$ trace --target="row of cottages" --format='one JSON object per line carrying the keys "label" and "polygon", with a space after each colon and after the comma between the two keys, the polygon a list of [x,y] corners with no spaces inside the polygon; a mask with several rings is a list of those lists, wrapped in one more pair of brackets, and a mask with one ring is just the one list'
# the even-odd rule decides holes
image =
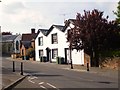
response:
{"label": "row of cottages", "polygon": [[2,55],[8,55],[9,57],[11,54],[13,58],[17,56],[16,55],[20,53],[20,47],[21,35],[20,34],[18,35],[2,35],[1,38],[3,39],[0,39],[0,42],[2,46]]}
{"label": "row of cottages", "polygon": [[[58,25],[53,25],[48,29],[39,29],[39,32],[35,40],[35,45],[36,61],[40,61],[40,57],[44,57],[42,56],[46,57],[48,62],[57,62],[56,56],[57,57],[63,57],[65,62],[66,63],[70,63],[70,58],[69,45],[69,41],[68,43],[66,37],[68,36],[66,35],[68,30],[69,29],[74,27],[74,19],[69,19],[65,25],[66,26]],[[78,52],[76,51],[78,50],[73,50],[72,53],[72,58],[73,64],[77,64],[82,65],[84,64],[84,50],[82,50]]]}

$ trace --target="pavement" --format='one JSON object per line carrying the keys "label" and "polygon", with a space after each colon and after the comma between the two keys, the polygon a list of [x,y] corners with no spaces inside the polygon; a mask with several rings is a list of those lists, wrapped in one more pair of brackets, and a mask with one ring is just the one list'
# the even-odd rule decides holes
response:
{"label": "pavement", "polygon": [[[96,67],[90,67],[88,72],[87,70],[87,67],[85,66],[77,65],[73,65],[73,69],[71,69],[70,63],[69,65],[61,64],[54,63],[44,62],[31,61],[25,60],[17,60],[9,58],[6,58],[14,61],[26,62],[30,62],[36,64],[43,64],[51,67],[55,67],[57,68],[69,70],[78,72],[93,73],[105,76],[112,78],[118,78],[118,70],[115,70],[106,68],[106,70],[104,67],[104,69]],[[4,72],[3,70],[2,75],[2,90],[11,90],[8,88],[10,88],[14,85],[19,82],[27,76],[28,75],[20,75],[20,72],[12,72],[11,69],[7,69],[3,67]]]}
{"label": "pavement", "polygon": [[15,85],[26,77],[26,75],[20,75],[20,73],[18,72],[12,72],[12,70],[11,69],[7,69],[3,67],[2,70],[2,77],[1,75],[2,79],[2,89],[0,90],[12,90],[9,88],[11,88]]}
{"label": "pavement", "polygon": [[[106,68],[93,67],[89,67],[89,71],[87,71],[87,67],[85,66],[77,65],[73,65],[73,69],[71,69],[71,65],[69,64],[67,65],[63,64],[49,63],[50,62],[44,63],[42,61],[42,65],[43,64],[49,65],[48,64],[52,66],[53,67],[54,67],[67,70],[78,72],[91,73],[92,73],[104,76],[112,78],[114,78],[118,79],[118,70]],[[34,62],[32,63],[36,63],[38,62]]]}

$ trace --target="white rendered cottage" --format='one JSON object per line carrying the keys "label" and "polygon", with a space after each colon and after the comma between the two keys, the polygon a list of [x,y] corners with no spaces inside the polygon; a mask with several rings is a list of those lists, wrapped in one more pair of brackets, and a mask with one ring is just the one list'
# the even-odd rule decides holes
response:
{"label": "white rendered cottage", "polygon": [[[56,62],[56,57],[63,57],[65,61],[65,63],[70,63],[69,54],[70,56],[69,52],[70,54],[69,49],[69,43],[67,41],[66,37],[67,37],[66,35],[67,31],[70,27],[69,26],[53,25],[52,25],[49,30],[41,29],[39,29],[39,33],[35,41],[35,49],[36,57],[36,61],[40,61],[40,58],[38,57],[45,56],[47,57],[47,61]],[[84,53],[82,49],[80,52],[78,52],[75,50],[73,50],[72,53],[72,58],[73,64],[77,64],[82,65],[84,64]],[[72,24],[68,24],[71,25],[72,28],[73,26]]]}

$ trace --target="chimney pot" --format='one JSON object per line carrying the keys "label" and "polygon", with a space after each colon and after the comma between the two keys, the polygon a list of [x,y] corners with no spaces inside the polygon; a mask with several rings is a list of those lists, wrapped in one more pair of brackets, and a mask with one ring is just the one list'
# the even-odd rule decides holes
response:
{"label": "chimney pot", "polygon": [[31,31],[32,34],[35,33],[35,28],[32,28]]}

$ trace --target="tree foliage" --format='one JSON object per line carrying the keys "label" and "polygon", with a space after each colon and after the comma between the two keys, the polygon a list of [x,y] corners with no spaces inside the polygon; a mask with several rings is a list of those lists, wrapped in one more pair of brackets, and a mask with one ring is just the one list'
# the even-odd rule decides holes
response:
{"label": "tree foliage", "polygon": [[35,52],[34,48],[30,47],[31,48],[28,48],[26,52],[26,56],[29,56],[30,58],[35,57]]}
{"label": "tree foliage", "polygon": [[116,19],[119,24],[120,24],[120,1],[118,2],[117,11],[113,13],[118,17]]}
{"label": "tree foliage", "polygon": [[70,28],[72,29],[68,30],[67,39],[70,43],[71,44],[70,46],[74,49],[79,50],[84,49],[84,51],[90,55],[92,60],[94,57],[96,61],[100,58],[99,57],[100,51],[111,49],[119,48],[120,46],[120,36],[118,26],[116,22],[114,21],[108,21],[108,16],[105,18],[103,18],[103,12],[99,11],[96,9],[95,9],[90,12],[91,11],[85,11],[84,9],[84,15],[82,15],[79,13],[77,13],[76,20],[74,26],[74,28]]}

